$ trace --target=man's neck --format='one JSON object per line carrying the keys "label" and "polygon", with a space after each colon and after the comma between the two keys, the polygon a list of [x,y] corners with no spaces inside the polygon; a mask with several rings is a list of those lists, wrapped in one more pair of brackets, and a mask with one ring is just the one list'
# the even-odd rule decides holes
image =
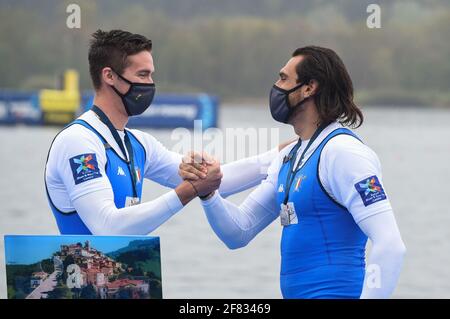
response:
{"label": "man's neck", "polygon": [[300,128],[295,127],[295,130],[297,134],[303,141],[311,139],[311,138],[314,134],[317,128],[317,126],[315,125],[313,126],[304,126]]}
{"label": "man's neck", "polygon": [[318,128],[320,124],[319,116],[315,110],[315,106],[309,105],[304,108],[301,112],[295,114],[292,120],[292,124],[297,135],[303,140],[309,140],[314,134]]}
{"label": "man's neck", "polygon": [[122,103],[118,97],[114,96],[109,96],[109,97],[104,94],[99,94],[97,93],[94,98],[94,105],[98,106],[105,114],[111,122],[116,129],[123,131],[128,121],[128,116],[123,109],[122,112],[123,107]]}

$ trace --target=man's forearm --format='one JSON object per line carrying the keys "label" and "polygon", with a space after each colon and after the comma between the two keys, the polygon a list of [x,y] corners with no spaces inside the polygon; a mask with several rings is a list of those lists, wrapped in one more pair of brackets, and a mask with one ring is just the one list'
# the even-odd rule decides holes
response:
{"label": "man's forearm", "polygon": [[238,206],[222,198],[217,194],[207,201],[201,201],[209,222],[216,235],[231,249],[235,249],[243,247],[249,243],[255,236],[265,228],[279,215],[272,210],[274,209],[263,206],[254,199],[262,196],[269,201],[273,200],[270,194],[272,193],[269,185],[265,184],[260,186],[251,194],[250,194],[242,204]]}
{"label": "man's forearm", "polygon": [[260,184],[263,179],[266,178],[268,168],[273,160],[278,156],[278,148],[275,148],[267,152],[259,154],[259,155],[246,158],[229,163],[222,166],[223,176],[222,182],[219,191],[221,196],[226,197],[245,190]]}
{"label": "man's forearm", "polygon": [[397,244],[393,244],[377,245],[378,244],[373,245],[370,257],[369,258],[369,264],[367,265],[363,289],[360,299],[382,299],[389,298],[395,289],[400,273],[404,255],[404,248],[402,244]]}
{"label": "man's forearm", "polygon": [[198,195],[196,190],[193,185],[190,182],[186,181],[182,181],[175,189],[175,191],[183,206],[184,206],[188,203]]}
{"label": "man's forearm", "polygon": [[105,189],[90,193],[73,200],[74,207],[82,220],[93,235],[146,235],[154,230],[176,213],[183,207],[177,195],[173,190],[151,201],[119,209],[116,206],[114,202],[114,196],[111,189]]}
{"label": "man's forearm", "polygon": [[230,249],[236,249],[244,246],[248,243],[245,239],[245,231],[240,227],[239,223],[233,217],[233,215],[242,215],[238,207],[231,203],[227,205],[226,200],[224,200],[216,193],[213,197],[202,202],[202,204],[208,220],[213,230],[222,242]]}
{"label": "man's forearm", "polygon": [[366,268],[364,283],[361,298],[369,299],[389,298],[396,286],[400,273],[406,249],[401,237],[392,211],[377,214],[369,217],[358,223],[363,232],[372,240],[372,247]]}

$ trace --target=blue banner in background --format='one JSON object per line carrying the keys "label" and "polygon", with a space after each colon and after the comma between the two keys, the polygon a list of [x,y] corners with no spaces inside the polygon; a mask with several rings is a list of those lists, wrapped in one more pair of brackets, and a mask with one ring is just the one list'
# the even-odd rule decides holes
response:
{"label": "blue banner in background", "polygon": [[[142,115],[129,118],[128,127],[163,128],[174,128],[178,127],[193,128],[195,120],[201,120],[203,129],[213,127],[217,127],[218,117],[218,106],[219,102],[216,96],[205,94],[158,94],[155,98],[151,106]],[[36,125],[50,124],[43,120],[44,116],[40,104],[39,95],[39,91],[18,92],[14,91],[0,90],[0,124],[11,125],[19,124]],[[90,108],[93,103],[93,91],[86,91],[81,96],[81,106],[78,112],[73,116],[77,116]]]}
{"label": "blue banner in background", "polygon": [[39,106],[38,97],[38,92],[36,91],[23,92],[7,91],[0,90],[0,124],[19,124],[38,125],[42,124],[42,113]]}

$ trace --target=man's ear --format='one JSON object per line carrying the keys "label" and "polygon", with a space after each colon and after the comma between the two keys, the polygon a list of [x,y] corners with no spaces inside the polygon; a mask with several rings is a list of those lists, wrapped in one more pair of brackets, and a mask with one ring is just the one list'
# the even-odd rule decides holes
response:
{"label": "man's ear", "polygon": [[101,70],[102,75],[102,81],[109,85],[114,85],[114,77],[112,69],[110,67],[106,67]]}
{"label": "man's ear", "polygon": [[313,79],[309,81],[309,82],[305,87],[305,93],[304,95],[308,97],[311,96],[315,95],[318,91],[319,87],[319,84],[317,80]]}

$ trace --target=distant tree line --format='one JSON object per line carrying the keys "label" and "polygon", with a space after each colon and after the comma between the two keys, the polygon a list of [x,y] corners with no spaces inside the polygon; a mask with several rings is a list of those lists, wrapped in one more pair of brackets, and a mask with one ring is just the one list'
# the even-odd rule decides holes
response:
{"label": "distant tree line", "polygon": [[126,2],[77,0],[82,10],[82,29],[67,29],[65,8],[70,1],[57,2],[46,0],[38,1],[25,0],[20,2],[4,1],[0,4],[0,88],[31,89],[55,87],[58,74],[71,67],[80,71],[81,89],[91,89],[87,63],[87,52],[90,34],[99,28],[105,29],[120,28],[146,35],[154,41],[155,77],[159,92],[206,92],[219,95],[224,100],[236,100],[248,98],[266,98],[279,70],[289,58],[295,48],[311,44],[331,47],[342,57],[352,76],[359,101],[368,104],[418,104],[450,105],[449,85],[450,81],[450,3],[444,0],[378,1],[382,8],[382,29],[368,29],[365,24],[368,13],[364,10],[370,1],[347,0],[333,1],[296,1],[292,0],[264,1],[213,1],[199,0],[167,1],[159,0]]}

